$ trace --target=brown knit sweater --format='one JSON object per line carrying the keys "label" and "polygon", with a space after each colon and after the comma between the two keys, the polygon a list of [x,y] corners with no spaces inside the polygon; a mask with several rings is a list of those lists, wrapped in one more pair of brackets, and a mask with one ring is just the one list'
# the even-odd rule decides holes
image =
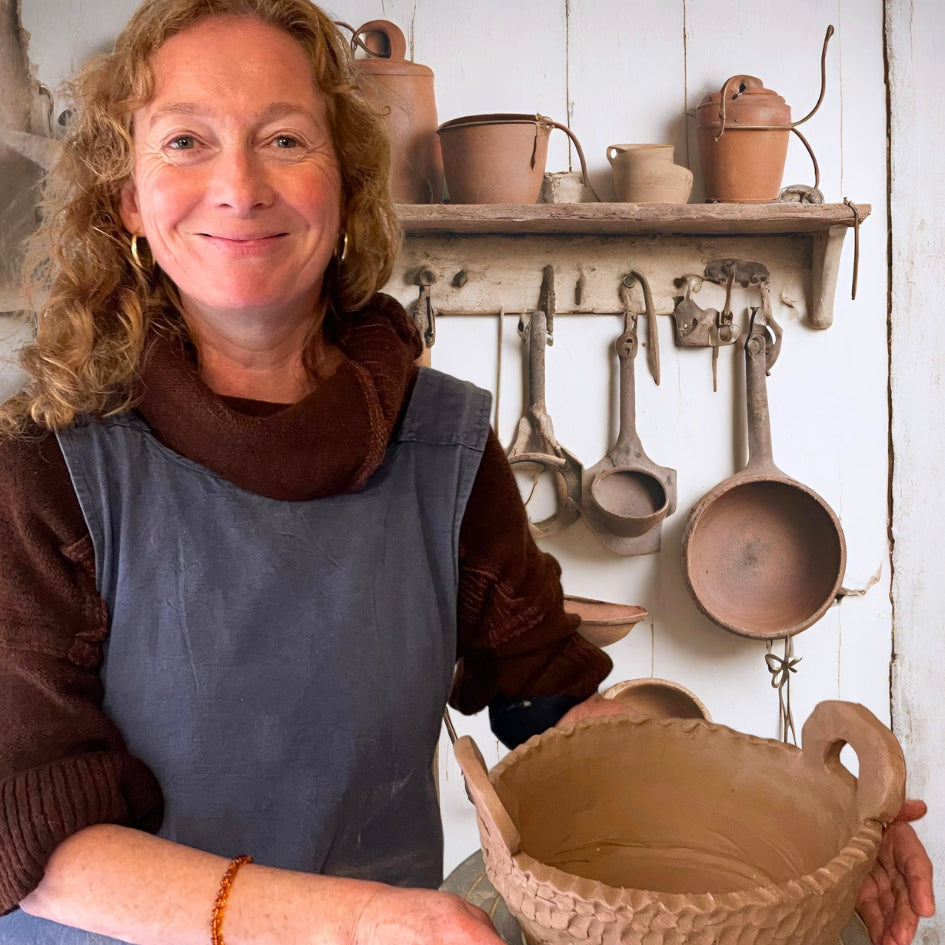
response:
{"label": "brown knit sweater", "polygon": [[[91,824],[108,821],[156,831],[162,818],[163,798],[152,773],[126,750],[121,734],[102,711],[103,686],[98,673],[110,618],[96,588],[92,543],[55,437],[38,429],[31,435],[0,442],[0,781],[0,914],[8,911],[38,884],[51,851],[67,836]],[[189,358],[172,343],[158,344],[143,373],[140,413],[163,444],[251,491],[284,501],[303,500],[360,489],[379,464],[414,381],[419,344],[413,326],[395,301],[380,295],[367,310],[338,322],[337,341],[347,360],[312,395],[289,407],[220,399],[203,384]],[[491,432],[461,528],[457,667],[451,703],[462,712],[478,711],[495,699],[550,695],[589,696],[610,670],[610,658],[575,634],[576,619],[563,613],[559,566],[532,542],[517,486],[496,437]]]}

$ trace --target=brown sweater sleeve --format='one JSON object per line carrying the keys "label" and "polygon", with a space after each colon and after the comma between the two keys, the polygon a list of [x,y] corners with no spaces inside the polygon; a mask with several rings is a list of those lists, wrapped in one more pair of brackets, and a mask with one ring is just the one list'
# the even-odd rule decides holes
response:
{"label": "brown sweater sleeve", "polygon": [[89,825],[109,821],[156,831],[162,819],[163,801],[157,782],[143,763],[129,754],[119,733],[101,710],[103,691],[99,673],[107,621],[106,609],[96,590],[92,544],[54,436],[38,434],[0,442],[0,652],[0,850],[0,915],[9,911],[40,882],[49,854],[68,836]]}
{"label": "brown sweater sleeve", "polygon": [[497,698],[515,699],[547,695],[575,696],[583,699],[593,693],[612,668],[611,658],[576,634],[577,618],[564,613],[560,566],[553,557],[539,550],[529,531],[527,517],[516,482],[500,443],[491,430],[461,528],[457,666],[450,703],[464,714],[478,711]]}

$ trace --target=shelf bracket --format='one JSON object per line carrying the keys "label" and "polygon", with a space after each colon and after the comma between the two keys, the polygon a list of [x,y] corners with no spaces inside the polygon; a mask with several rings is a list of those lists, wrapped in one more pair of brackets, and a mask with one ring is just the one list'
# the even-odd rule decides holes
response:
{"label": "shelf bracket", "polygon": [[833,310],[838,278],[840,261],[844,238],[849,226],[831,226],[825,230],[812,234],[811,291],[809,310],[809,323],[812,328],[822,330],[830,327],[833,322]]}

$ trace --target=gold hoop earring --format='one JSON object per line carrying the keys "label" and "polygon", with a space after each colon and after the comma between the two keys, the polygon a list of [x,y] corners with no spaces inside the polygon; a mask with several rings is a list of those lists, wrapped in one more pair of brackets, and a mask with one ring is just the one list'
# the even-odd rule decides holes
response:
{"label": "gold hoop earring", "polygon": [[146,275],[146,270],[139,255],[138,242],[138,234],[132,234],[130,242],[130,251],[135,269],[142,275]]}
{"label": "gold hoop earring", "polygon": [[336,254],[339,262],[342,263],[347,259],[349,248],[349,237],[346,230],[343,235],[342,246],[340,254]]}

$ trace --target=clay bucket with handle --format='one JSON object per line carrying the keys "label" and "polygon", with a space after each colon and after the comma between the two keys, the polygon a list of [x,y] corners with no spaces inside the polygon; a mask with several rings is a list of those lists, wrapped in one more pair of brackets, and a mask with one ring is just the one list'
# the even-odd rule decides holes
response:
{"label": "clay bucket with handle", "polygon": [[[618,436],[609,452],[596,464],[584,472],[581,510],[586,521],[605,546],[618,553],[628,555],[654,553],[660,549],[660,524],[676,507],[676,473],[674,469],[658,466],[645,453],[635,427],[635,390],[634,361],[637,350],[636,315],[626,309],[624,331],[615,343],[619,364],[619,388],[620,406]],[[648,307],[648,317],[653,320],[652,307]]]}
{"label": "clay bucket with handle", "polygon": [[689,515],[682,540],[682,569],[688,592],[703,614],[723,628],[746,637],[769,639],[791,636],[815,623],[836,599],[845,569],[846,551],[844,535],[837,515],[817,493],[783,473],[773,462],[765,376],[768,363],[766,326],[754,310],[750,332],[745,345],[749,459],[744,470],[716,486],[696,503]]}
{"label": "clay bucket with handle", "polygon": [[[738,941],[742,945],[834,945],[854,909],[857,890],[875,862],[885,824],[895,817],[903,802],[906,770],[902,750],[893,733],[862,705],[835,700],[818,703],[802,728],[802,749],[698,719],[666,719],[601,716],[547,731],[518,746],[488,772],[476,744],[468,735],[455,740],[454,751],[476,811],[486,873],[531,942],[537,945],[612,945],[631,942],[667,945],[688,939],[694,928],[710,928],[712,942]],[[856,752],[860,775],[856,779],[839,761],[846,743]]]}
{"label": "clay bucket with handle", "polygon": [[507,452],[507,457],[512,469],[538,477],[546,471],[552,474],[554,482],[556,511],[538,522],[529,521],[530,532],[537,538],[554,534],[572,524],[579,517],[582,475],[582,465],[576,457],[560,445],[554,435],[552,423],[545,404],[545,347],[548,342],[546,312],[539,308],[531,315],[528,325],[519,327],[527,346],[528,358],[528,392],[529,404],[518,424],[515,440]]}

